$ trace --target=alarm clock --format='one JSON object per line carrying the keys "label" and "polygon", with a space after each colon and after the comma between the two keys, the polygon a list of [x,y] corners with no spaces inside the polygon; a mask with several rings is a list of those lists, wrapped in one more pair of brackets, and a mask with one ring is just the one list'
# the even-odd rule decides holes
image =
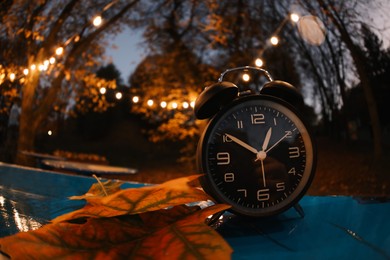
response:
{"label": "alarm clock", "polygon": [[[197,119],[210,119],[201,136],[197,149],[197,164],[200,172],[204,174],[200,181],[203,189],[219,203],[225,203],[231,206],[230,211],[235,214],[253,217],[263,217],[277,215],[294,206],[299,208],[298,203],[309,187],[314,177],[317,157],[316,149],[312,134],[300,111],[303,105],[303,98],[294,86],[286,82],[274,80],[266,70],[255,67],[246,66],[230,69],[223,72],[217,82],[205,88],[196,100],[194,110]],[[256,70],[264,73],[268,80],[257,94],[240,92],[237,86],[233,83],[223,80],[225,74],[236,70]]]}

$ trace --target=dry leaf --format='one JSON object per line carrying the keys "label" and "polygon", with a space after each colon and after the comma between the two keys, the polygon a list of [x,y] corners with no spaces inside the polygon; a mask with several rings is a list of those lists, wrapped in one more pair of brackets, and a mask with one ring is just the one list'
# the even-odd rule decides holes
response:
{"label": "dry leaf", "polygon": [[80,218],[87,217],[99,218],[100,217],[111,217],[129,214],[137,214],[166,208],[177,205],[207,200],[211,198],[201,190],[195,187],[191,187],[188,183],[198,178],[199,174],[194,176],[182,177],[159,185],[136,188],[131,188],[119,191],[106,197],[88,198],[88,204],[83,208],[58,217],[53,220],[54,223]]}
{"label": "dry leaf", "polygon": [[159,185],[120,190],[116,183],[107,182],[93,185],[86,195],[78,197],[88,201],[87,205],[81,209],[59,217],[52,223],[34,231],[24,232],[0,239],[0,251],[15,259],[23,259],[27,257],[38,259],[55,259],[59,258],[78,259],[107,259],[140,258],[165,259],[223,259],[230,258],[232,251],[230,247],[219,234],[205,223],[206,218],[216,213],[228,209],[228,205],[218,204],[201,210],[200,206],[188,206],[183,204],[210,199],[202,190],[189,186],[190,182],[198,178],[200,176],[190,176],[173,180]]}
{"label": "dry leaf", "polygon": [[[199,207],[176,207],[165,210],[160,210],[159,214],[162,219],[170,219],[173,215],[179,217],[179,219],[172,218],[171,221],[160,221],[160,225],[149,225],[149,221],[145,222],[142,217],[135,215],[110,218],[89,218],[84,224],[76,224],[64,222],[46,225],[38,230],[16,234],[16,235],[0,239],[0,250],[15,259],[23,259],[27,256],[39,259],[56,259],[60,258],[79,259],[112,259],[135,258],[170,259],[184,258],[189,259],[225,259],[230,257],[232,250],[229,246],[217,232],[205,224],[206,217],[228,208],[228,205],[215,205],[202,210],[195,210]],[[166,214],[171,217],[162,216]],[[149,212],[144,214],[153,214]]]}
{"label": "dry leaf", "polygon": [[143,241],[142,245],[135,256],[140,258],[151,255],[153,259],[229,259],[233,250],[231,248],[225,240],[212,228],[205,224],[205,219],[209,216],[226,209],[230,207],[226,205],[218,204],[196,212],[183,219],[178,221],[151,235]]}

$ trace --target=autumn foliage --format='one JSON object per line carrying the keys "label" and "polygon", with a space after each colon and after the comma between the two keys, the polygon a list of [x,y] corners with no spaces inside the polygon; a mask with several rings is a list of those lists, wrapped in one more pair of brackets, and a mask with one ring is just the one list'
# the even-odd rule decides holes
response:
{"label": "autumn foliage", "polygon": [[138,188],[120,189],[120,183],[111,181],[93,185],[85,195],[73,197],[70,199],[84,199],[88,202],[83,208],[56,218],[50,223],[37,230],[21,233],[0,239],[0,250],[13,259],[22,259],[26,256],[39,259],[55,259],[59,258],[86,259],[150,258],[157,259],[225,259],[230,257],[232,251],[230,247],[218,233],[205,223],[206,218],[216,213],[228,209],[227,205],[218,204],[201,209],[198,205],[188,205],[194,202],[210,199],[203,191],[188,184],[199,176],[190,176],[169,181],[159,185]]}

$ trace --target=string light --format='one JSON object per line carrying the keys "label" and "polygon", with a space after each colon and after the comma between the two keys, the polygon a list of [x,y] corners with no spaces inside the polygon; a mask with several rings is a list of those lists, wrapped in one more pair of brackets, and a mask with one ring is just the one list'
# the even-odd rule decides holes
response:
{"label": "string light", "polygon": [[153,106],[154,102],[152,99],[150,99],[147,101],[147,105],[150,107]]}
{"label": "string light", "polygon": [[101,25],[103,21],[101,16],[99,15],[100,16],[96,16],[93,20],[93,24],[96,28],[97,27]]}
{"label": "string light", "polygon": [[242,76],[242,79],[246,82],[248,82],[250,79],[250,75],[248,73],[244,73]]}
{"label": "string light", "polygon": [[11,82],[13,82],[14,81],[16,76],[15,73],[11,73],[9,76]]}
{"label": "string light", "polygon": [[292,22],[297,23],[299,21],[300,17],[299,15],[295,13],[291,13],[290,16],[291,21],[294,21]]}
{"label": "string light", "polygon": [[115,96],[117,100],[123,99],[122,98],[122,93],[121,92],[117,92]]}
{"label": "string light", "polygon": [[62,47],[58,47],[55,51],[56,55],[58,55],[59,56],[63,54],[64,50],[64,48]]}
{"label": "string light", "polygon": [[49,63],[47,62],[48,63],[43,62],[45,63],[38,65],[38,70],[41,71],[46,71],[48,68]]}
{"label": "string light", "polygon": [[262,59],[261,58],[257,58],[255,61],[255,65],[258,67],[262,67],[263,65],[264,64]]}
{"label": "string light", "polygon": [[272,36],[270,39],[271,44],[275,46],[279,43],[279,40],[277,36]]}
{"label": "string light", "polygon": [[[44,61],[43,64],[31,64],[29,69],[24,67],[23,72],[24,76],[28,75],[30,71],[34,71],[37,69],[40,71],[44,71],[48,70],[49,66],[54,64],[57,60],[53,57],[48,58],[50,59]],[[101,15],[98,15],[93,18],[92,23],[95,27],[99,26],[103,23],[103,19]],[[69,44],[72,39],[74,39],[74,42],[78,42],[80,40],[80,36],[78,35],[74,35],[68,39],[63,46],[66,46]],[[63,48],[62,46],[55,49],[55,53],[58,57],[64,53],[64,47]],[[111,8],[117,1],[113,1],[107,5],[103,8],[102,12],[104,12]],[[9,76],[10,80],[13,81],[17,78],[15,73],[11,73]],[[6,75],[2,74],[0,78],[1,78],[2,82],[3,80]],[[19,81],[23,84],[24,80],[22,77]],[[3,83],[1,82],[0,82],[1,85]]]}
{"label": "string light", "polygon": [[[39,71],[45,71],[52,65],[56,62],[56,58],[52,56],[48,59],[44,60],[43,64],[35,65],[37,64],[32,64],[29,69],[27,68],[23,69],[23,73],[26,77],[30,71],[34,71],[38,68]],[[276,36],[284,25],[288,20],[288,18],[295,23],[299,21],[300,17],[297,13],[290,13],[280,25],[277,29],[274,34],[269,40],[272,45],[275,46],[279,44],[279,38]],[[195,101],[184,101],[180,103],[174,102],[169,103],[169,107],[173,109],[177,109],[181,103],[182,109],[194,108],[195,104]],[[96,27],[100,26],[103,22],[103,19],[101,15],[96,15],[92,20],[92,25]],[[64,47],[61,46],[55,49],[55,55],[59,56],[64,54]],[[256,67],[261,67],[265,64],[261,58],[257,58],[255,62]],[[132,96],[132,102],[136,104],[140,102],[139,96]],[[246,73],[242,75],[244,81],[250,81],[250,75]],[[166,101],[162,101],[159,105],[163,108],[168,108],[168,104]],[[76,42],[80,40],[80,35],[75,35],[70,38]],[[118,100],[123,98],[123,93],[117,92],[115,96]],[[147,102],[147,106],[151,107],[154,105],[154,101],[150,98]],[[16,77],[16,73],[10,73],[9,77],[12,82]],[[107,89],[103,87],[98,90],[102,94],[106,93]],[[103,12],[112,6],[112,2],[111,4],[107,5]],[[69,40],[62,46],[66,46],[70,42]]]}
{"label": "string light", "polygon": [[106,88],[105,87],[101,87],[99,90],[99,91],[101,94],[105,94],[106,92]]}
{"label": "string light", "polygon": [[[279,25],[274,32],[273,35],[269,40],[271,44],[271,45],[275,46],[279,44],[279,39],[277,36],[288,21],[289,20],[290,20],[294,23],[298,23],[299,22],[301,18],[299,14],[295,13],[291,13],[284,18],[284,19]],[[256,59],[255,62],[256,66],[260,67],[262,66],[263,66],[263,61],[258,59]],[[265,47],[260,51],[259,52],[259,56],[262,56],[263,53],[267,47],[267,45],[265,45]],[[261,62],[261,66],[257,65],[260,64]]]}
{"label": "string light", "polygon": [[[177,101],[168,102],[164,100],[159,103],[159,105],[160,107],[165,109],[179,109],[180,106],[182,109],[194,108],[195,104],[195,101],[188,102],[188,101],[177,102]],[[154,106],[155,102],[156,101],[152,99],[148,99],[146,103],[147,106],[150,107]],[[140,97],[138,96],[133,96],[131,100],[135,104],[140,102]],[[179,106],[179,103],[180,104],[182,105]]]}

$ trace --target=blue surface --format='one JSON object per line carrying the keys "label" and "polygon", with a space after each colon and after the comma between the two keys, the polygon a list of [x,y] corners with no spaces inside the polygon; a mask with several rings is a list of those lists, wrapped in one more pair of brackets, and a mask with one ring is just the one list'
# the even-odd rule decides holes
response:
{"label": "blue surface", "polygon": [[[74,200],[69,200],[68,197],[76,195],[83,195],[88,191],[92,184],[96,183],[96,179],[89,177],[63,174],[54,172],[6,164],[0,162],[0,237],[14,234],[21,231],[26,231],[38,228],[52,219],[67,212],[78,209],[84,205],[84,201]],[[130,183],[126,183],[121,187],[135,187],[144,186],[144,184]]]}
{"label": "blue surface", "polygon": [[[306,217],[302,218],[292,209],[276,217],[257,220],[242,218],[227,214],[215,225],[217,229],[233,248],[233,259],[390,259],[390,200],[367,200],[357,199],[350,197],[335,196],[317,197],[305,196],[300,203],[305,212]],[[89,177],[68,175],[0,163],[0,237],[37,228],[44,224],[49,220],[64,213],[81,207],[84,203],[80,201],[70,201],[66,197],[84,194],[96,180]],[[135,187],[144,185],[135,183],[126,183],[124,187]]]}
{"label": "blue surface", "polygon": [[292,209],[277,217],[260,220],[245,220],[232,216],[226,218],[218,229],[225,238],[234,249],[234,259],[258,258],[260,255],[262,259],[390,259],[390,202],[360,201],[350,197],[333,196],[325,197],[315,197],[305,196],[300,203],[306,214],[303,219]]}

